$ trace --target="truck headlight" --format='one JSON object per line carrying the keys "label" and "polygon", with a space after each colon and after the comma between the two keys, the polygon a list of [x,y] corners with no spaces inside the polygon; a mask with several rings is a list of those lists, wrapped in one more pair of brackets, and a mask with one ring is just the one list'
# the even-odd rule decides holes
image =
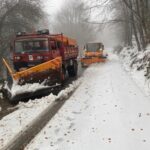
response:
{"label": "truck headlight", "polygon": [[20,60],[22,58],[19,56],[15,56],[15,58],[16,60]]}

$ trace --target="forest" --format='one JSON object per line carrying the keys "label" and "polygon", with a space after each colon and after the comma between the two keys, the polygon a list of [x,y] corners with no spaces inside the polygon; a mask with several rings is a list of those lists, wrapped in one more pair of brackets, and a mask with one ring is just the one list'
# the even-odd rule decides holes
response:
{"label": "forest", "polygon": [[[117,34],[116,38],[119,40],[121,47],[130,46],[128,47],[133,47],[133,42],[135,42],[137,47],[138,52],[145,51],[147,46],[150,42],[150,0],[116,0],[112,1],[108,0],[100,0],[78,1],[72,0],[74,1],[69,1],[58,11],[56,16],[50,16],[49,18],[53,32],[63,33],[74,38],[78,41],[79,45],[83,45],[87,41],[91,40],[96,40],[97,35],[99,35],[106,27],[110,30],[114,30],[114,34]],[[44,10],[43,3],[39,0],[0,0],[0,57],[10,57],[10,50],[11,44],[16,33],[20,31],[24,31],[29,32],[37,30],[41,25],[43,28],[43,20],[47,20],[47,14]],[[107,14],[111,14],[109,18]],[[1,67],[4,65],[0,65]]]}

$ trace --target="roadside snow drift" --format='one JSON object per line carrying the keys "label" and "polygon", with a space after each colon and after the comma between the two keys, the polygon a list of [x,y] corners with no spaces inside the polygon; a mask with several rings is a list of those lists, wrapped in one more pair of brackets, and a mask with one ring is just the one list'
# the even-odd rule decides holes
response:
{"label": "roadside snow drift", "polygon": [[26,150],[31,150],[35,149],[42,150],[110,150],[150,150],[150,102],[149,97],[146,97],[140,89],[136,85],[128,73],[124,71],[116,56],[109,54],[109,61],[104,64],[95,64],[90,67],[85,71],[83,80],[80,86],[60,110],[41,132],[37,135],[25,149]]}
{"label": "roadside snow drift", "polygon": [[53,102],[58,99],[62,99],[68,97],[71,92],[78,87],[81,81],[81,79],[77,79],[79,80],[75,81],[71,84],[67,88],[62,91],[56,96],[52,94],[41,99],[31,100],[28,103],[20,102],[20,104],[15,107],[18,107],[18,110],[5,117],[1,120],[0,121],[0,149],[7,145],[17,134],[22,133],[22,131],[26,129],[32,122],[34,120],[47,108],[52,105]]}

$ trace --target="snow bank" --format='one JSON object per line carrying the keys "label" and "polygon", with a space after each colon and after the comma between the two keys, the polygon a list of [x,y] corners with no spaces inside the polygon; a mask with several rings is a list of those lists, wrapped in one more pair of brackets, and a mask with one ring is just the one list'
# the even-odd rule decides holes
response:
{"label": "snow bank", "polygon": [[69,87],[59,92],[59,93],[56,97],[56,99],[62,100],[60,99],[68,98],[71,92],[72,92],[81,84],[82,80],[82,78],[78,79],[78,80],[73,82],[73,83],[69,85]]}
{"label": "snow bank", "polygon": [[14,82],[11,88],[11,89],[7,86],[7,82],[4,87],[4,88],[8,90],[11,94],[12,97],[18,94],[23,93],[30,92],[34,92],[41,89],[45,89],[49,87],[47,86],[45,86],[45,85],[41,83],[42,84],[37,83],[31,84],[27,84],[20,86],[22,85],[18,85],[16,82]]}
{"label": "snow bank", "polygon": [[42,99],[43,100],[38,99],[33,101],[29,101],[28,103],[19,103],[19,105],[17,107],[20,109],[3,118],[0,122],[0,149],[4,146],[17,134],[23,130],[23,128],[26,128],[29,123],[45,109],[49,105],[55,100],[55,96],[54,95],[50,95]]}
{"label": "snow bank", "polygon": [[69,85],[69,87],[60,92],[57,96],[52,94],[51,94],[48,96],[44,97],[41,99],[31,100],[28,102],[27,103],[21,102],[16,106],[19,109],[5,117],[1,120],[0,121],[0,149],[6,145],[10,140],[14,138],[14,136],[21,132],[23,129],[28,128],[28,124],[29,124],[48,107],[56,100],[58,99],[62,99],[65,97],[69,96],[69,93],[76,89],[81,82],[82,79],[80,79],[76,81]]}
{"label": "snow bank", "polygon": [[136,46],[132,47],[134,48],[126,47],[121,51],[120,56],[122,63],[125,69],[129,72],[131,76],[135,81],[138,86],[142,89],[144,93],[148,96],[150,95],[150,82],[149,78],[150,74],[148,74],[147,69],[147,67],[150,67],[150,63],[149,65],[150,59],[150,44],[143,53],[143,51],[139,52],[138,51]]}

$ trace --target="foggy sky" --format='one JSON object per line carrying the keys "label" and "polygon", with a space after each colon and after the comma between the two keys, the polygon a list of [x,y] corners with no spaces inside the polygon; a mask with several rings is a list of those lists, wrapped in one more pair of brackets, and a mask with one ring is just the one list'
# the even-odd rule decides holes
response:
{"label": "foggy sky", "polygon": [[65,1],[66,0],[46,0],[44,6],[45,6],[45,10],[48,14],[53,15],[51,14],[56,14],[61,7],[63,3],[64,5]]}
{"label": "foggy sky", "polygon": [[[101,41],[104,42],[105,45],[116,45],[116,44],[118,40],[116,36],[118,35],[116,34],[117,32],[115,28],[112,29],[111,27],[106,27],[105,29],[100,32],[97,33],[96,39]],[[49,18],[54,19],[55,15],[59,10],[59,8],[60,10],[62,6],[63,8],[63,4],[65,6],[67,2],[67,0],[47,0],[43,3],[46,3],[44,4],[45,6],[45,10],[51,17]],[[96,20],[97,22],[97,19],[100,21],[99,18],[102,18],[102,15],[99,16],[99,17],[95,19],[92,19],[93,21]],[[85,1],[89,2],[88,0],[83,0],[81,1]],[[111,14],[108,14],[107,17],[110,15],[111,17]],[[93,16],[95,16],[94,14]]]}

